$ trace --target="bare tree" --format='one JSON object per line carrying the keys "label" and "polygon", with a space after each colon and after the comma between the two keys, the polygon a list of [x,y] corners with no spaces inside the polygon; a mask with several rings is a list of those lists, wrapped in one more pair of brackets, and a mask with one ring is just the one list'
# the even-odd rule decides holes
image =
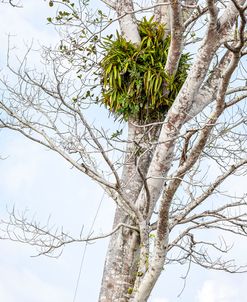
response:
{"label": "bare tree", "polygon": [[[164,267],[171,263],[193,263],[206,268],[231,272],[238,272],[246,270],[226,258],[230,246],[223,240],[205,239],[203,232],[213,230],[219,235],[230,232],[238,236],[247,236],[246,196],[232,196],[220,190],[220,185],[229,177],[236,175],[240,177],[246,174],[246,110],[244,102],[247,96],[246,71],[242,58],[246,55],[246,16],[247,2],[243,0],[215,1],[208,0],[204,3],[197,1],[145,1],[142,5],[129,0],[104,0],[104,10],[93,10],[88,1],[79,0],[74,3],[67,1],[49,1],[50,6],[58,5],[58,15],[46,19],[57,27],[61,34],[61,41],[56,49],[43,48],[44,71],[31,70],[27,63],[28,55],[20,62],[18,69],[11,66],[11,49],[8,58],[8,66],[17,84],[2,78],[2,89],[0,127],[18,131],[26,137],[58,153],[74,167],[100,185],[116,205],[113,229],[107,234],[91,237],[73,238],[67,234],[43,226],[12,213],[9,221],[1,223],[8,238],[37,246],[42,254],[48,254],[58,251],[66,244],[92,240],[110,236],[99,301],[147,301]],[[139,57],[151,48],[143,40],[151,33],[142,32],[142,23],[162,33],[162,45],[169,40],[166,60],[163,65],[156,66],[157,61],[149,63],[159,69],[159,73],[144,73],[144,81],[138,73],[128,72],[128,66],[118,71],[116,66],[124,61],[113,61],[109,58],[115,42],[125,44],[126,53],[138,50],[138,55],[131,57],[135,63],[140,59],[144,67],[147,57]],[[114,132],[96,127],[85,118],[88,106],[98,106],[97,103],[104,103],[116,118],[115,127],[125,123],[129,126],[126,138],[119,129]],[[182,60],[185,56],[185,51],[191,52],[190,67],[182,84],[175,93]],[[127,86],[128,95],[124,98],[112,94],[115,90]],[[207,177],[207,169],[211,166],[215,170],[215,178]],[[153,81],[158,92],[146,88]],[[151,41],[153,53],[161,46]],[[142,18],[151,13],[154,17],[149,21]],[[115,37],[115,25],[118,24],[120,33]],[[108,61],[111,65],[108,70],[103,68]],[[137,95],[142,79],[143,90]],[[126,102],[130,100],[134,102],[127,108]],[[168,102],[173,94],[172,103],[161,103]],[[218,201],[209,203],[213,197]],[[142,99],[148,100],[140,106]]]}

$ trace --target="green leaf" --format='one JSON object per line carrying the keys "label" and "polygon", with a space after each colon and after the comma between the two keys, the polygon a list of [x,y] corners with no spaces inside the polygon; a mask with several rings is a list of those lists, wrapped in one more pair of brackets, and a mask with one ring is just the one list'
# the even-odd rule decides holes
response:
{"label": "green leaf", "polygon": [[[165,33],[165,29],[164,25],[154,22],[152,17],[150,20],[144,18],[139,22],[138,27],[142,41],[139,45],[135,45],[128,41],[117,31],[115,39],[112,36],[104,38],[102,46],[104,53],[104,57],[100,64],[102,69],[101,73],[103,86],[102,89],[103,97],[102,101],[114,115],[122,119],[127,120],[130,118],[138,119],[143,122],[154,121],[163,117],[171,106],[183,84],[186,79],[188,70],[190,65],[189,62],[190,58],[189,54],[182,54],[178,66],[177,72],[171,76],[165,73],[164,68],[167,58],[171,40],[169,35],[164,39]],[[163,82],[166,85],[168,92],[164,94],[164,87]]]}

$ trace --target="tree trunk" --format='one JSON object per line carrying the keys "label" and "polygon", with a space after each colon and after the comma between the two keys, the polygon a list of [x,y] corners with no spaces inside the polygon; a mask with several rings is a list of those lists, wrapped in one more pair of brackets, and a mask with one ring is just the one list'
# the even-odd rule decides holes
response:
{"label": "tree trunk", "polygon": [[[107,253],[104,270],[99,299],[99,302],[106,302],[115,301],[124,302],[129,301],[137,274],[140,257],[140,240],[138,232],[126,228],[122,228],[115,232],[111,237]],[[143,178],[146,174],[151,160],[151,152],[147,150],[150,147],[145,144],[145,134],[151,132],[152,137],[156,138],[160,128],[159,126],[154,129],[147,129],[147,127],[137,127],[130,123],[129,124],[128,144],[125,161],[123,166],[122,181],[125,196],[127,196],[129,202],[134,204],[138,196],[143,185]],[[131,225],[135,225],[135,223],[119,206],[116,210],[113,227],[116,227],[120,223]]]}
{"label": "tree trunk", "polygon": [[[120,229],[119,231],[112,235],[109,245],[106,259],[100,295],[99,300],[101,302],[106,302],[115,301],[124,302],[128,301],[134,284],[137,271],[138,267],[139,249],[139,236],[137,232],[131,230],[125,229]],[[114,225],[116,225],[122,222],[130,224],[129,217],[124,213],[122,209],[117,208],[115,216]]]}

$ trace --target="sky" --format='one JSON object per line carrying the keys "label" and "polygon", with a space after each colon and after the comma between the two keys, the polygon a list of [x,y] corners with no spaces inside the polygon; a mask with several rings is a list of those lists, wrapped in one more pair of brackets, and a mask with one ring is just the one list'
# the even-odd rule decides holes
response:
{"label": "sky", "polygon": [[[37,220],[45,223],[50,215],[51,223],[78,235],[83,225],[86,235],[91,226],[98,208],[100,208],[94,227],[94,234],[105,232],[111,228],[114,210],[112,202],[105,197],[102,191],[84,176],[70,167],[66,162],[57,155],[46,149],[27,140],[21,136],[9,131],[1,131],[0,136],[0,155],[6,159],[0,162],[0,219],[8,217],[8,211],[14,208],[21,213],[25,211]],[[56,259],[43,256],[34,257],[38,252],[32,247],[0,239],[0,301],[11,302],[73,302],[80,265],[85,245],[77,244],[66,247],[60,257]],[[245,294],[247,281],[247,275],[233,275],[205,270],[192,266],[182,294],[178,297],[184,285],[183,277],[187,269],[177,265],[166,268],[149,300],[151,302],[241,302],[246,300]],[[12,43],[16,46],[19,55],[24,54],[24,44],[33,41],[38,44],[52,44],[59,40],[57,34],[45,20],[50,13],[47,2],[39,0],[23,0],[23,9],[17,9],[1,4],[0,16],[1,20],[0,35],[0,68],[3,75],[6,62],[6,57],[8,34],[10,34]],[[75,301],[92,302],[97,301],[107,244],[107,239],[87,246],[86,252],[77,294]],[[245,260],[247,252],[247,245],[244,240],[235,251],[235,257]],[[244,186],[246,180],[232,179],[230,185],[239,192]]]}

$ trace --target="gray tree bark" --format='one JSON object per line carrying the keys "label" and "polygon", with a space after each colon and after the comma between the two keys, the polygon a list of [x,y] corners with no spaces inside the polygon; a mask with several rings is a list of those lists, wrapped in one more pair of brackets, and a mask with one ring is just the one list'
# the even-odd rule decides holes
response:
{"label": "gray tree bark", "polygon": [[[207,32],[199,52],[184,86],[168,114],[162,127],[157,148],[152,156],[144,156],[141,160],[141,170],[142,176],[138,173],[136,163],[137,159],[133,154],[133,142],[128,147],[122,177],[123,186],[129,202],[135,205],[142,212],[147,206],[147,189],[143,183],[143,178],[147,179],[148,191],[150,195],[147,217],[147,221],[149,221],[164,186],[164,177],[170,169],[174,155],[174,148],[176,139],[183,124],[194,116],[214,99],[214,88],[219,82],[215,79],[217,68],[206,85],[204,82],[213,57],[231,27],[238,12],[233,3],[229,3],[222,17],[217,20],[215,5],[208,0],[208,6],[210,13],[210,20]],[[170,202],[175,191],[173,190],[166,197],[167,201],[160,210],[161,215],[157,229],[156,248],[152,263],[144,274],[143,279],[139,271],[141,261],[147,250],[140,245],[142,235],[135,231],[122,229],[115,233],[111,238],[107,254],[99,301],[103,302],[116,301],[125,302],[129,301],[140,302],[146,302],[164,266],[169,236],[169,227],[168,223]],[[162,6],[155,6],[155,19],[160,22],[168,22],[167,33],[171,32],[172,41],[165,68],[169,74],[173,74],[176,70],[183,45],[183,19],[180,1],[171,1],[165,5],[165,1],[157,0],[157,4],[162,3]],[[121,21],[120,26],[126,39],[138,44],[139,36],[136,32],[134,16],[128,14],[128,18]],[[114,227],[122,222],[132,225],[137,225],[122,209],[117,208],[114,223]],[[132,125],[129,129],[129,141],[138,140],[138,136],[144,133]],[[124,8],[133,8],[129,1],[121,1],[121,5],[118,5],[118,15],[124,12]],[[194,1],[186,1],[185,9],[188,19],[192,14],[189,6],[193,6]],[[202,102],[198,101],[207,89],[207,98]],[[226,66],[230,58],[223,60],[221,64]],[[238,1],[242,4],[246,1]]]}

